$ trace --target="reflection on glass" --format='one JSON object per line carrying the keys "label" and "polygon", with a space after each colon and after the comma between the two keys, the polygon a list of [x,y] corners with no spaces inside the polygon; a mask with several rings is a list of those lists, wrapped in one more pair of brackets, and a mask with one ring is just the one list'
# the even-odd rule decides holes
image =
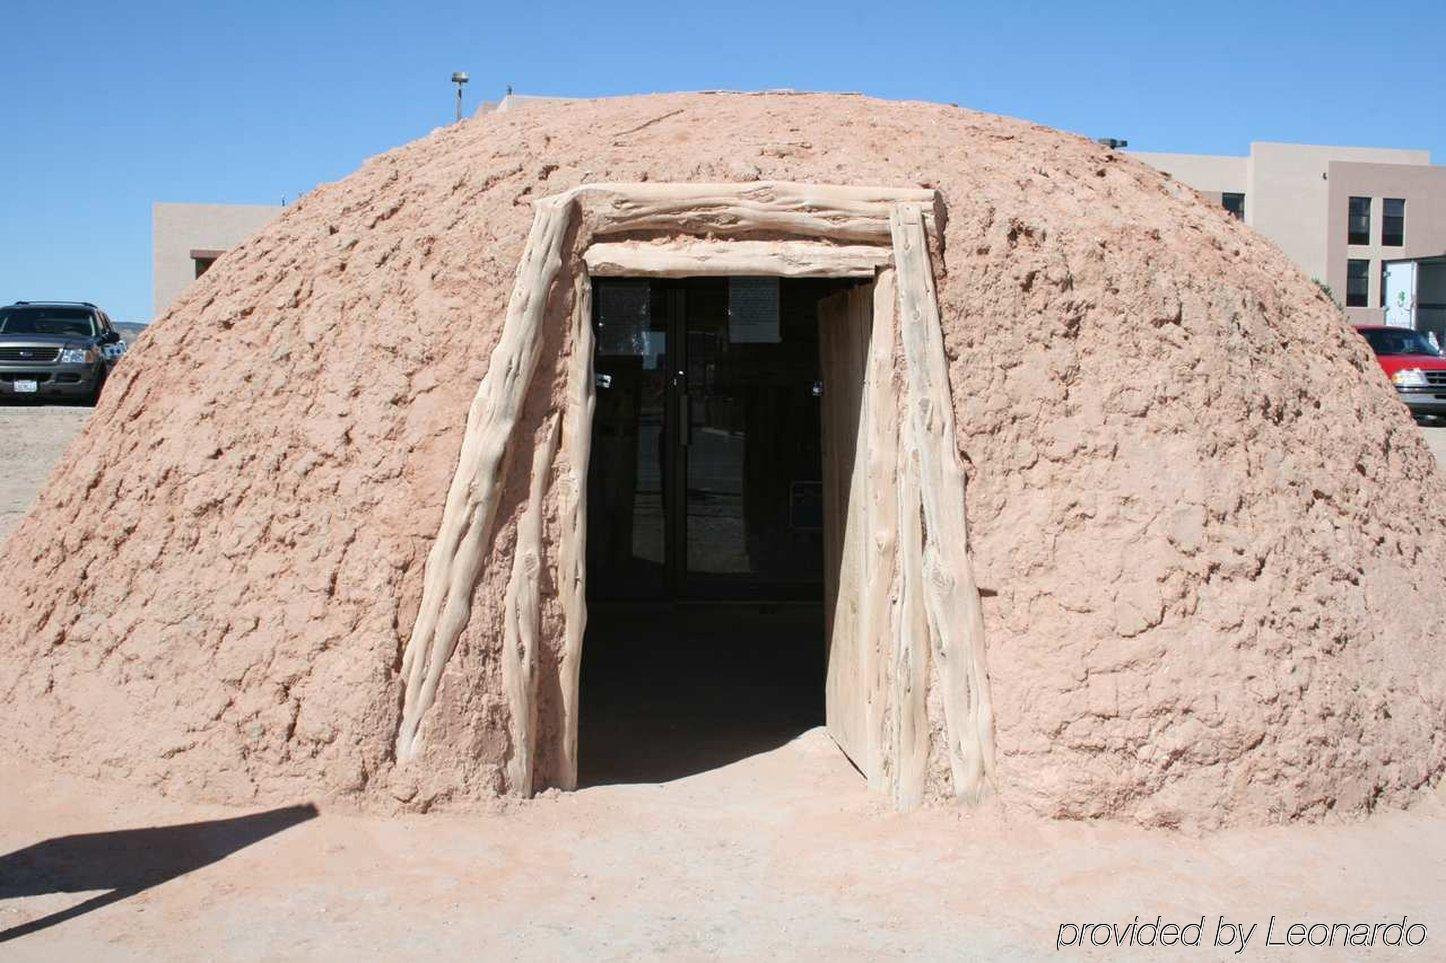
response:
{"label": "reflection on glass", "polygon": [[676,596],[791,597],[795,585],[801,597],[813,597],[822,578],[821,473],[818,301],[839,288],[839,282],[748,278],[703,278],[678,280],[598,279],[595,283],[597,401],[589,482],[589,590],[609,598]]}
{"label": "reflection on glass", "polygon": [[747,576],[760,581],[811,581],[821,577],[822,534],[812,514],[794,511],[796,499],[816,497],[821,488],[819,401],[812,389],[819,376],[817,321],[818,285],[767,278],[703,279],[692,282],[687,303],[687,362],[690,426],[687,454],[687,568],[690,576]]}
{"label": "reflection on glass", "polygon": [[614,597],[648,597],[660,594],[665,587],[666,529],[662,460],[664,447],[664,406],[666,399],[666,318],[653,310],[654,295],[647,280],[599,281],[595,288],[595,315],[597,391],[589,472],[588,571],[599,592]]}

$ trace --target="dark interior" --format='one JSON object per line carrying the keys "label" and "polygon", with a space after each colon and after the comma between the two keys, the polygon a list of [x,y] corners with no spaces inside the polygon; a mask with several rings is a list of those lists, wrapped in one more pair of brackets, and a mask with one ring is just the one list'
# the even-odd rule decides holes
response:
{"label": "dark interior", "polygon": [[599,279],[594,282],[597,393],[588,492],[588,626],[583,648],[579,758],[581,784],[662,781],[702,771],[778,746],[822,722],[825,659],[818,303],[853,282],[762,278],[696,278],[683,280]]}
{"label": "dark interior", "polygon": [[591,609],[584,647],[579,745],[579,785],[666,781],[713,769],[777,747],[823,722],[824,640],[822,606],[818,603],[742,603],[680,601],[655,603],[605,603]]}

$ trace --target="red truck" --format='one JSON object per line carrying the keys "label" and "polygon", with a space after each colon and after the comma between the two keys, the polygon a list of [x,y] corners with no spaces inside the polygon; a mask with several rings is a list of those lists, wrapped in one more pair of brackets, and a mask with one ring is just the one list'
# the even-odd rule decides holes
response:
{"label": "red truck", "polygon": [[1405,328],[1382,326],[1358,326],[1357,329],[1370,345],[1383,369],[1394,385],[1398,396],[1418,419],[1429,417],[1446,417],[1446,357],[1434,342],[1421,332]]}

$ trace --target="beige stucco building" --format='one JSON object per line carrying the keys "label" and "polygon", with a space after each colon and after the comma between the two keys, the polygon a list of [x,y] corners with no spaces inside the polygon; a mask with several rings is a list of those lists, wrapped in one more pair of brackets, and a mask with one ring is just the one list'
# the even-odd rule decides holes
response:
{"label": "beige stucco building", "polygon": [[274,205],[155,203],[153,209],[153,317],[159,316],[192,281],[203,273],[225,251],[248,238],[276,216],[284,208]]}
{"label": "beige stucco building", "polygon": [[1446,167],[1432,165],[1429,151],[1306,145],[1256,142],[1247,157],[1134,152],[1134,156],[1220,201],[1255,229],[1270,238],[1307,273],[1328,286],[1354,323],[1382,323],[1385,289],[1383,278],[1386,262],[1440,255],[1446,251]]}

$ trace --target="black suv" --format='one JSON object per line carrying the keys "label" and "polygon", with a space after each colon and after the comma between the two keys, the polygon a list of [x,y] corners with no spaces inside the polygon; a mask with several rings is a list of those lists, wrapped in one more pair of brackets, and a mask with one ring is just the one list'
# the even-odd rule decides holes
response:
{"label": "black suv", "polygon": [[0,397],[78,399],[94,403],[110,369],[127,347],[105,313],[90,302],[18,302],[0,309]]}

